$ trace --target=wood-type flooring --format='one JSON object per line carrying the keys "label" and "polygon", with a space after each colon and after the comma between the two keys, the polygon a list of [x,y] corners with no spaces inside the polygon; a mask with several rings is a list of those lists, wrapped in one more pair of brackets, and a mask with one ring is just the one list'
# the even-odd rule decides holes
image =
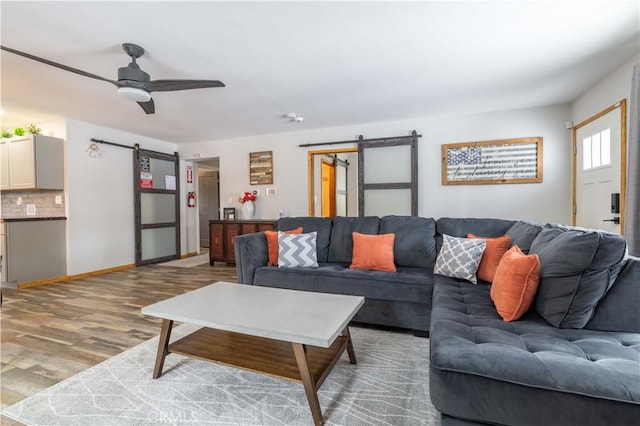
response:
{"label": "wood-type flooring", "polygon": [[[220,281],[237,282],[235,266],[217,263],[213,268],[207,264],[189,268],[183,268],[154,265],[128,269],[97,276],[18,290],[3,289],[4,302],[0,311],[0,401],[3,408],[26,398],[159,334],[161,319],[141,316],[140,309],[145,306]],[[1,425],[17,425],[21,424],[0,416]]]}

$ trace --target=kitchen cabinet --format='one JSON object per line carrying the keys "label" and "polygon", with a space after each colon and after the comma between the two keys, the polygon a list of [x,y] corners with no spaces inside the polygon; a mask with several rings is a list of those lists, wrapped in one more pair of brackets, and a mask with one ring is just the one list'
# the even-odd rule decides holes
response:
{"label": "kitchen cabinet", "polygon": [[66,277],[66,218],[39,218],[37,219],[5,219],[3,225],[4,230],[3,263],[3,269],[2,273],[4,281],[20,286],[21,283],[57,279]]}
{"label": "kitchen cabinet", "polygon": [[2,170],[0,174],[0,189],[7,190],[20,190],[41,189],[64,190],[64,144],[62,139],[41,135],[27,135],[22,137],[16,137],[9,139],[0,139],[0,166]]}
{"label": "kitchen cabinet", "polygon": [[252,220],[239,220],[235,221],[227,220],[209,220],[210,265],[213,266],[215,261],[221,261],[231,263],[235,263],[235,253],[234,238],[239,235],[276,229],[276,221]]}

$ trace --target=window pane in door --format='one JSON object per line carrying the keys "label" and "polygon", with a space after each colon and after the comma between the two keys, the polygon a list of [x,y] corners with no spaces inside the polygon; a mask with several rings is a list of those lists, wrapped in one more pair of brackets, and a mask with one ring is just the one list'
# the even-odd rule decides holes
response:
{"label": "window pane in door", "polygon": [[175,165],[173,161],[150,158],[150,170],[152,174],[153,182],[153,189],[177,189],[175,188],[167,188],[167,181],[166,176],[172,176],[175,180]]}
{"label": "window pane in door", "polygon": [[142,260],[153,259],[168,256],[176,255],[176,227],[168,227],[166,228],[143,229],[141,232],[142,254]]}
{"label": "window pane in door", "polygon": [[365,209],[364,216],[377,216],[381,217],[387,215],[411,215],[411,189],[383,189],[381,190],[364,190],[364,197]]}
{"label": "window pane in door", "polygon": [[600,137],[600,133],[599,133],[592,135],[592,167],[597,167],[601,165],[601,154]]}
{"label": "window pane in door", "polygon": [[409,145],[387,147],[367,148],[364,154],[364,183],[368,184],[373,183],[404,183],[411,182],[411,146]]}
{"label": "window pane in door", "polygon": [[611,158],[610,135],[610,129],[605,129],[601,134],[601,150],[602,156],[601,161],[602,165],[609,165],[611,162]]}
{"label": "window pane in door", "polygon": [[142,193],[141,196],[141,224],[150,224],[175,222],[175,194]]}

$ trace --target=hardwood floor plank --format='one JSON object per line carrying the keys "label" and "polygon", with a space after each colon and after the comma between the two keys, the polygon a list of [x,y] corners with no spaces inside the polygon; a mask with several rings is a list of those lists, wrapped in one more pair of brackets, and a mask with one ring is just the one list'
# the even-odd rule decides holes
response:
{"label": "hardwood floor plank", "polygon": [[[154,265],[122,270],[75,280],[16,290],[3,290],[4,301],[0,313],[0,405],[5,407],[36,393],[155,336],[160,333],[160,319],[141,316],[140,308],[218,281],[237,282],[235,266],[216,263],[215,269],[207,264],[189,268],[178,268]],[[13,426],[21,424],[1,416],[0,424]]]}

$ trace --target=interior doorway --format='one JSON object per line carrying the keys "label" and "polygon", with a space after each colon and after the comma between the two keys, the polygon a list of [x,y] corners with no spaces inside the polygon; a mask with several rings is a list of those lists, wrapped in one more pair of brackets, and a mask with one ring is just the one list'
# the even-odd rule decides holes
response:
{"label": "interior doorway", "polygon": [[209,220],[218,220],[220,216],[219,165],[219,159],[218,157],[197,162],[198,170],[198,194],[199,200],[198,204],[199,208],[198,216],[199,220],[199,239],[201,248],[210,248],[209,235]]}
{"label": "interior doorway", "polygon": [[336,167],[333,162],[324,158],[322,159],[321,174],[321,184],[322,188],[321,197],[321,205],[322,217],[336,217],[336,211],[335,205],[336,201]]}
{"label": "interior doorway", "polygon": [[357,148],[347,148],[345,149],[335,149],[312,151],[308,151],[309,216],[328,217],[343,216],[358,217],[358,163]]}
{"label": "interior doorway", "polygon": [[578,226],[605,230],[611,232],[622,233],[624,228],[624,215],[626,180],[626,100],[622,100],[578,124],[573,129],[574,156],[573,161],[573,224]]}

